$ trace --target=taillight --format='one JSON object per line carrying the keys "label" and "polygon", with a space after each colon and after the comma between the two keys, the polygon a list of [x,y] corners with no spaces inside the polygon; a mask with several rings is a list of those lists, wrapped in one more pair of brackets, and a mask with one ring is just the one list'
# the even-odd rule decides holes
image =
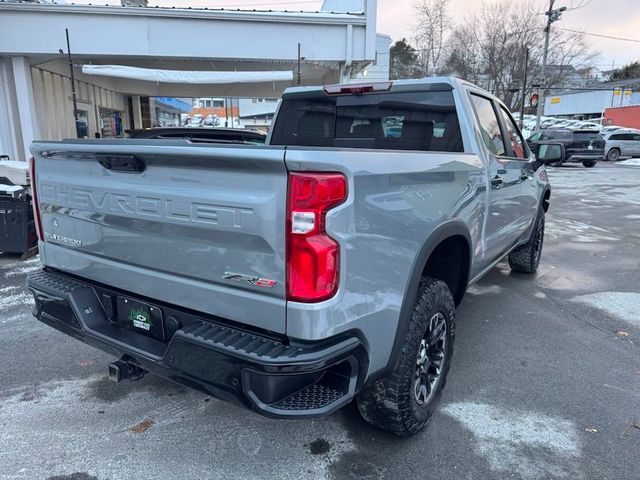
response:
{"label": "taillight", "polygon": [[349,84],[342,84],[326,85],[323,89],[326,95],[347,95],[345,94],[361,95],[366,93],[375,92],[386,91],[390,90],[393,84],[392,82],[375,82],[373,83]]}
{"label": "taillight", "polygon": [[34,219],[36,231],[37,236],[40,241],[44,241],[43,234],[40,212],[38,201],[38,197],[36,187],[35,161],[33,157],[29,158],[29,165],[30,183],[32,195],[32,203]]}
{"label": "taillight", "polygon": [[340,248],[338,243],[325,232],[325,220],[327,211],[344,201],[347,196],[346,178],[341,174],[331,173],[290,173],[288,184],[287,225],[287,299],[304,302],[315,302],[324,300],[334,295],[338,288],[339,274],[339,258]]}

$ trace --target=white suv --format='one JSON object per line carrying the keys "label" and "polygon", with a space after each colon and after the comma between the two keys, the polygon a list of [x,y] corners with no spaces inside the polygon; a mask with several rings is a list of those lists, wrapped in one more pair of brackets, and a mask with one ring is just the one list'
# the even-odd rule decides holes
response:
{"label": "white suv", "polygon": [[640,131],[634,130],[617,130],[603,136],[605,143],[605,158],[610,161],[616,161],[623,157],[640,157]]}

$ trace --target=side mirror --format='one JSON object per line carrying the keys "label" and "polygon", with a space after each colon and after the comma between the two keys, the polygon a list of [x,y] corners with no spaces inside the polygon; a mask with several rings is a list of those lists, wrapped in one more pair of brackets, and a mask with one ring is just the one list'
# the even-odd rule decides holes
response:
{"label": "side mirror", "polygon": [[539,162],[545,164],[560,161],[564,159],[565,152],[564,145],[557,143],[552,143],[544,144],[537,144],[536,158]]}

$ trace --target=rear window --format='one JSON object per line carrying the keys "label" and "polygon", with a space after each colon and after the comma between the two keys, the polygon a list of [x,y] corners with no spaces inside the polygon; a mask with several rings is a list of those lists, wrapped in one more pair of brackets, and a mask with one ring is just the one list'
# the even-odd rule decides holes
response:
{"label": "rear window", "polygon": [[272,135],[271,145],[366,148],[378,149],[461,152],[463,148],[457,113],[451,91],[431,91],[426,92],[328,96],[323,93],[312,96],[285,98],[280,108]]}
{"label": "rear window", "polygon": [[552,130],[551,131],[547,131],[541,132],[540,139],[541,140],[547,140],[554,139],[555,137],[556,132]]}
{"label": "rear window", "polygon": [[571,139],[572,137],[572,133],[569,131],[557,131],[555,137],[557,139]]}
{"label": "rear window", "polygon": [[577,140],[601,140],[602,138],[598,131],[590,132],[584,132],[576,131],[578,132],[574,132],[574,139]]}

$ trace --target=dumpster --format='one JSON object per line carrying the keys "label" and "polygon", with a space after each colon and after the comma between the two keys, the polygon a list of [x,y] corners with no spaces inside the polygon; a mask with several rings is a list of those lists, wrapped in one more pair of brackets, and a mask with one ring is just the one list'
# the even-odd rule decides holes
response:
{"label": "dumpster", "polygon": [[5,161],[0,161],[0,252],[13,253],[24,255],[34,252],[37,245],[37,239],[33,215],[27,162]]}

